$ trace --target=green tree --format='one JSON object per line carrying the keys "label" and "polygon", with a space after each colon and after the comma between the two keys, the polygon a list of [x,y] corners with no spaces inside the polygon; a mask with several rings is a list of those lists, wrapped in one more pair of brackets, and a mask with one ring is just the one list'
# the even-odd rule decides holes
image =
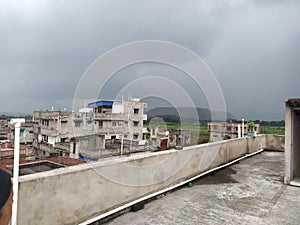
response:
{"label": "green tree", "polygon": [[253,131],[253,127],[254,128],[256,124],[252,121],[251,121],[246,125],[248,125],[248,129],[251,131]]}

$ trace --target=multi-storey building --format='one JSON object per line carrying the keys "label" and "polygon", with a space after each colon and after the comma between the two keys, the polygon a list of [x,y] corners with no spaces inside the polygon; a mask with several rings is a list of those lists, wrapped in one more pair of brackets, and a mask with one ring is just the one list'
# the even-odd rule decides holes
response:
{"label": "multi-storey building", "polygon": [[[34,132],[36,135],[36,139],[33,144],[33,145],[37,151],[37,156],[46,156],[57,155],[59,151],[61,154],[73,152],[76,156],[80,155],[80,149],[74,147],[74,140],[87,140],[79,137],[98,135],[102,139],[101,143],[106,141],[104,139],[117,139],[132,140],[137,142],[141,145],[145,144],[146,140],[143,140],[143,134],[145,130],[143,127],[143,121],[147,119],[147,117],[144,113],[144,109],[148,104],[137,99],[133,99],[130,101],[124,101],[120,102],[116,101],[99,101],[88,104],[88,108],[79,109],[79,112],[53,111],[34,111]],[[90,146],[92,152],[94,147]],[[88,150],[85,147],[85,154]],[[99,146],[105,146],[105,142],[104,144]],[[72,143],[69,142],[72,138]],[[77,146],[80,146],[79,142]]]}
{"label": "multi-storey building", "polygon": [[[227,137],[230,138],[237,138],[240,131],[241,136],[242,134],[247,135],[249,132],[248,125],[249,124],[245,123],[242,129],[242,123],[234,123],[230,121],[228,122],[209,122],[208,125],[208,131],[210,134],[210,140],[211,142],[216,141],[220,141]],[[255,126],[253,129],[254,132],[258,134],[260,129],[260,125],[259,124],[255,124]],[[242,130],[243,128],[244,130],[244,131]]]}
{"label": "multi-storey building", "polygon": [[106,135],[105,136],[106,139],[121,139],[138,141],[141,144],[145,144],[144,136],[143,134],[147,132],[143,125],[143,121],[147,120],[147,116],[144,112],[144,108],[147,108],[147,103],[139,100],[139,99],[134,98],[130,101],[100,101],[94,102],[89,104],[88,107],[93,109],[95,125],[95,129],[98,134]]}
{"label": "multi-storey building", "polygon": [[36,138],[34,141],[33,146],[36,150],[37,156],[48,156],[57,155],[57,149],[55,148],[57,143],[68,142],[73,135],[73,129],[72,122],[73,124],[72,116],[72,112],[58,111],[51,111],[45,110],[47,111],[34,111],[34,128],[33,130],[35,134]]}

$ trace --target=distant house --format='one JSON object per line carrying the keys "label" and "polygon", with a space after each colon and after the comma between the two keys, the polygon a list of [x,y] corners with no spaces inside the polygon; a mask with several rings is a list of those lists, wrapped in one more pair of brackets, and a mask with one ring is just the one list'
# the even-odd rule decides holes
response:
{"label": "distant house", "polygon": [[190,130],[178,129],[172,129],[170,130],[169,131],[169,146],[181,146],[190,145],[191,143],[191,132]]}
{"label": "distant house", "polygon": [[75,137],[70,140],[70,155],[68,155],[72,158],[78,158],[82,157],[91,158],[99,158],[101,157],[101,153],[105,148],[105,144],[104,135],[101,136],[97,135],[91,135],[87,136]]}
{"label": "distant house", "polygon": [[[238,138],[239,128],[241,134],[247,135],[249,131],[247,123],[244,124],[244,128],[242,128],[242,124],[240,123],[234,123],[230,121],[228,122],[209,122],[208,125],[208,131],[210,134],[210,142],[219,141],[223,140],[227,138]],[[257,135],[260,131],[260,125],[258,124],[256,124],[254,128],[254,130],[256,133]],[[244,131],[241,130],[244,129]]]}
{"label": "distant house", "polygon": [[[0,161],[4,160],[5,159],[13,159],[14,155],[14,145],[12,142],[9,142],[5,143],[1,143],[0,146]],[[32,147],[27,145],[22,145],[21,143],[19,151],[20,159],[30,159],[34,158],[34,152]]]}
{"label": "distant house", "polygon": [[[35,137],[33,130],[34,128],[34,122],[32,121],[25,121],[25,123],[21,123],[20,134],[20,143],[23,144],[32,145],[33,141],[34,141]],[[10,125],[10,132],[9,137],[11,141],[14,141],[14,137],[15,129],[13,125]]]}
{"label": "distant house", "polygon": [[187,130],[179,129],[173,129],[167,130],[167,128],[166,127],[161,125],[162,126],[151,126],[149,127],[150,131],[150,142],[152,146],[156,146],[160,148],[162,150],[164,150],[169,147],[183,146],[191,144],[191,131]]}
{"label": "distant house", "polygon": [[151,126],[149,127],[150,131],[150,144],[154,149],[155,151],[155,146],[158,149],[162,150],[166,150],[169,145],[168,146],[169,136],[169,132],[165,126],[160,125],[158,126]]}

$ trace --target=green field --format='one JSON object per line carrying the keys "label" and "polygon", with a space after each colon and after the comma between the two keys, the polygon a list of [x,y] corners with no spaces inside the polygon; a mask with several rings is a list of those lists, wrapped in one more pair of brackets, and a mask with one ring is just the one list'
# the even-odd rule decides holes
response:
{"label": "green field", "polygon": [[285,135],[285,129],[284,127],[276,126],[261,126],[260,129],[260,134],[272,134]]}
{"label": "green field", "polygon": [[[192,137],[191,138],[192,144],[203,143],[209,138],[208,128],[209,127],[205,124],[201,125],[182,125],[182,129],[186,130],[190,130],[191,132]],[[276,126],[261,126],[260,129],[260,134],[270,134],[285,135],[285,129],[284,127]],[[181,129],[181,128],[180,124],[168,123],[166,124],[168,129]]]}
{"label": "green field", "polygon": [[[168,130],[173,129],[179,129],[190,130],[191,132],[191,145],[199,144],[200,143],[204,143],[208,142],[209,137],[208,128],[207,124],[195,125],[197,124],[182,124],[174,123],[167,122],[166,125]],[[260,126],[260,134],[273,134],[284,135],[285,133],[285,128],[281,126]]]}

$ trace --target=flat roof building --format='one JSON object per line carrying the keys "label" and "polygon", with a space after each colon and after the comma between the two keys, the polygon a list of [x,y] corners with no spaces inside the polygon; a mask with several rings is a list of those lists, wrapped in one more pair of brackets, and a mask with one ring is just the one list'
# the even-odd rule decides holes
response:
{"label": "flat roof building", "polygon": [[[147,103],[135,98],[128,101],[97,101],[88,104],[88,108],[81,109],[77,112],[57,111],[34,111],[34,126],[33,131],[35,134],[36,138],[33,144],[39,157],[59,155],[68,155],[77,158],[82,154],[87,155],[101,155],[99,152],[95,153],[95,147],[99,150],[105,148],[105,140],[113,140],[118,139],[131,140],[140,145],[145,145],[146,141],[143,134],[145,130],[143,126],[143,121],[147,120],[147,116],[143,109],[147,107]],[[87,138],[91,138],[98,143],[96,146],[84,143]],[[97,139],[95,135],[99,137]],[[78,148],[80,146],[83,148]]]}
{"label": "flat roof building", "polygon": [[[242,123],[238,123],[230,121],[226,121],[228,122],[209,122],[208,125],[208,131],[210,134],[210,140],[211,142],[225,140],[223,139],[230,138],[237,138],[239,137],[239,133],[240,131],[240,135],[244,134],[244,136],[247,136],[250,130],[247,123],[244,123],[244,127],[242,129]],[[252,131],[258,134],[260,133],[260,126],[259,124],[255,124],[255,126]]]}

